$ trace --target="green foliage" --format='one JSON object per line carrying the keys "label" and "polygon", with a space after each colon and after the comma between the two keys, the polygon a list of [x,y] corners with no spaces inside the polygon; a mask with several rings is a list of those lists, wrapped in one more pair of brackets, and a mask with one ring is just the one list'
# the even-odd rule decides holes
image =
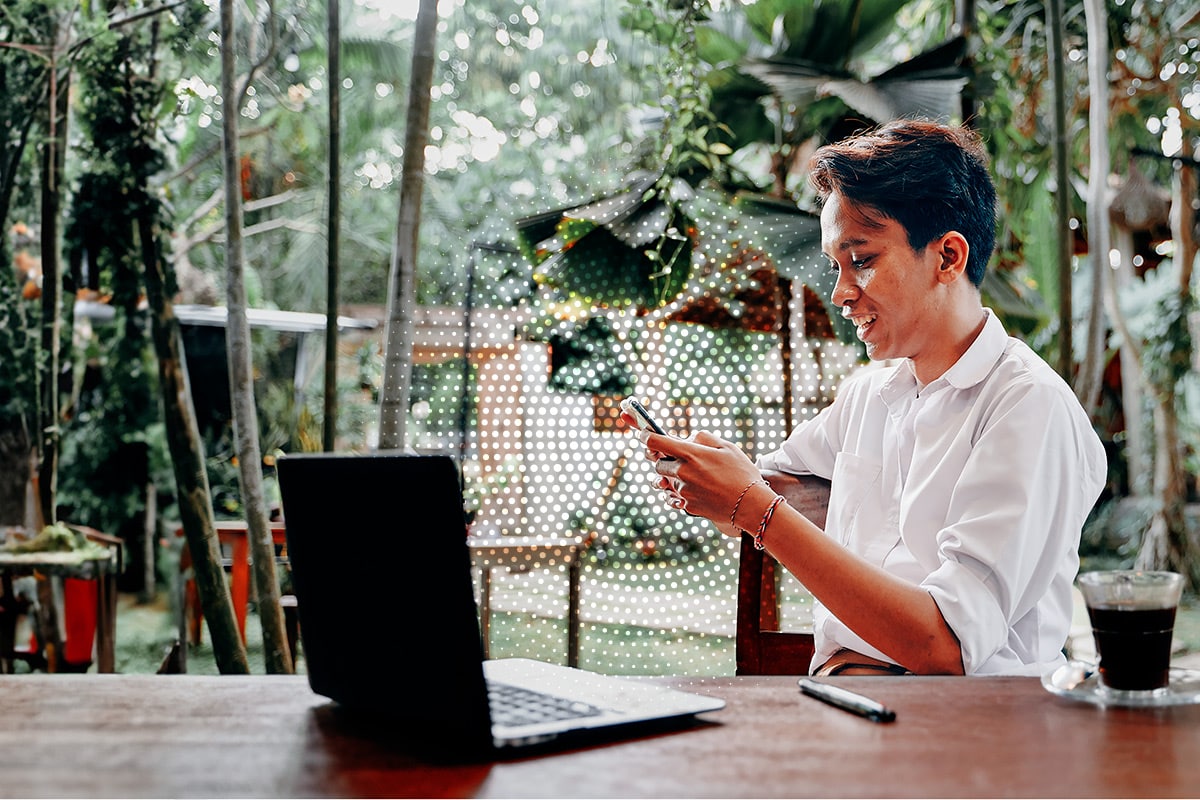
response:
{"label": "green foliage", "polygon": [[[75,156],[79,169],[63,240],[74,269],[64,282],[67,291],[89,288],[110,297],[117,316],[113,325],[99,325],[87,352],[79,353],[75,368],[79,388],[64,435],[59,481],[59,502],[75,521],[129,538],[142,536],[148,484],[167,490],[174,485],[161,419],[156,370],[143,307],[142,270],[147,251],[157,258],[158,241],[142,241],[138,233],[141,222],[161,231],[167,229],[162,201],[150,189],[151,181],[167,165],[157,122],[170,107],[161,74],[160,46],[179,42],[180,29],[156,15],[138,23],[109,27],[106,19],[86,20],[93,30],[82,31],[74,65],[79,99],[74,108],[80,135]],[[195,20],[197,1],[176,6],[175,22]],[[87,277],[78,265],[87,264]]]}
{"label": "green foliage", "polygon": [[0,271],[0,351],[3,355],[0,359],[0,427],[25,427],[28,432],[34,429],[37,406],[37,377],[42,356],[38,344],[40,303],[23,300],[12,271],[6,268]]}
{"label": "green foliage", "polygon": [[[440,29],[420,234],[418,301],[423,304],[461,305],[468,290],[466,276],[471,243],[513,241],[511,218],[575,201],[612,188],[625,172],[635,148],[623,112],[651,91],[627,81],[624,67],[650,55],[612,20],[598,27],[593,7],[582,2],[529,3],[524,0],[478,0],[449,8]],[[252,199],[275,198],[284,201],[247,215],[246,264],[261,277],[264,295],[282,308],[315,311],[324,309],[324,193],[328,159],[325,114],[329,93],[322,15],[280,6],[280,57],[265,64],[255,78],[253,107],[244,112],[242,147],[250,165]],[[374,14],[357,4],[343,19],[341,301],[384,305],[402,159],[411,22]],[[190,166],[168,182],[182,220],[219,191],[217,59],[202,56],[188,63],[187,81],[180,86],[179,163]],[[209,234],[221,225],[212,212],[189,220],[180,238],[189,262],[222,283],[220,242]],[[524,293],[508,291],[491,296],[488,282],[476,281],[476,303],[508,304]],[[283,66],[293,49],[299,59],[293,72]],[[195,36],[200,42],[209,30],[199,27]]]}
{"label": "green foliage", "polygon": [[35,123],[44,116],[45,90],[49,69],[48,61],[36,48],[51,41],[54,15],[64,4],[61,0],[46,2],[39,0],[11,0],[0,7],[0,39],[6,46],[0,47],[0,96],[4,100],[0,107],[0,228],[5,233],[0,238],[0,265],[7,269],[10,262],[7,234],[15,206],[26,206],[32,195],[29,174],[32,169],[30,144],[34,137]]}
{"label": "green foliage", "polygon": [[1133,569],[1141,539],[1141,533],[1148,529],[1154,510],[1154,501],[1148,498],[1117,498],[1098,505],[1086,522],[1082,533],[1079,551],[1082,571],[1105,569]]}
{"label": "green foliage", "polygon": [[[790,164],[793,155],[811,139],[825,141],[845,135],[877,118],[880,98],[903,114],[938,115],[930,107],[943,102],[924,99],[951,95],[960,76],[961,44],[954,41],[927,51],[931,43],[947,39],[946,26],[934,27],[929,21],[944,16],[928,2],[884,0],[765,0],[751,4],[727,4],[696,30],[697,55],[710,69],[706,78],[712,92],[711,110],[728,136],[724,141],[732,151],[745,151],[730,160],[741,164],[750,153],[766,150],[772,161],[768,169],[738,177],[779,196],[785,191],[803,194],[802,164]],[[903,88],[889,89],[886,80],[906,81]]]}
{"label": "green foliage", "polygon": [[502,493],[518,482],[521,469],[520,459],[514,455],[509,455],[504,458],[499,467],[486,473],[477,459],[469,459],[463,462],[462,468],[463,484],[463,501],[464,509],[470,522],[476,512],[494,496]]}
{"label": "green foliage", "polygon": [[1193,343],[1188,322],[1196,304],[1193,298],[1183,296],[1176,291],[1163,298],[1160,314],[1154,318],[1154,323],[1147,332],[1144,348],[1144,363],[1148,380],[1161,391],[1173,391],[1180,381],[1188,375],[1192,368]]}
{"label": "green foliage", "polygon": [[121,535],[138,522],[145,507],[147,485],[151,483],[165,491],[175,484],[166,453],[165,433],[159,417],[158,390],[155,364],[147,340],[126,335],[130,326],[117,324],[98,328],[82,376],[83,387],[78,395],[70,422],[65,426],[58,492],[59,505],[68,511],[71,521]]}
{"label": "green foliage", "polygon": [[0,550],[12,553],[51,552],[62,553],[72,552],[81,559],[107,558],[111,557],[111,550],[103,544],[90,542],[82,532],[70,528],[62,523],[55,523],[47,526],[30,539],[0,546]]}
{"label": "green foliage", "polygon": [[625,396],[632,393],[635,387],[635,380],[624,349],[616,337],[611,324],[603,316],[592,316],[578,325],[563,324],[547,338],[551,347],[551,372],[549,385],[556,390],[596,394]]}
{"label": "green foliage", "polygon": [[[761,0],[745,7],[746,18],[761,40],[783,44],[781,54],[815,63],[838,65],[845,69],[851,59],[862,56],[882,41],[894,26],[897,12],[912,0]],[[831,31],[846,33],[846,37],[831,35]]]}
{"label": "green foliage", "polygon": [[[692,241],[679,232],[692,226],[687,218],[669,219],[663,232],[646,248],[633,247],[617,233],[590,221],[564,217],[556,240],[562,244],[555,257],[543,258],[534,275],[535,282],[558,290],[568,298],[578,298],[593,304],[618,308],[626,307],[657,308],[678,296],[689,276]],[[676,211],[658,203],[660,208],[675,218]],[[646,213],[653,214],[656,209],[650,208]]]}
{"label": "green foliage", "polygon": [[[735,329],[716,329],[701,324],[668,324],[665,333],[665,350],[672,354],[672,362],[678,366],[673,372],[670,387],[672,399],[715,404],[729,404],[730,394],[737,396],[736,387],[748,385],[754,376],[779,348],[777,334],[767,334]],[[689,366],[705,364],[722,377],[718,380],[713,379],[713,372],[696,369]]]}
{"label": "green foliage", "polygon": [[[421,417],[414,420],[414,429],[419,431],[417,438],[431,445],[435,442],[441,442],[446,449],[461,441],[463,402],[467,390],[464,386],[464,362],[457,357],[439,364],[421,365],[414,367],[411,397],[415,408],[422,409],[416,416]],[[469,414],[474,408],[475,403],[469,403]]]}
{"label": "green foliage", "polygon": [[709,4],[706,0],[684,0],[680,2],[664,2],[660,0],[628,0],[628,9],[622,16],[622,24],[630,30],[644,34],[657,48],[661,56],[654,61],[654,83],[661,89],[657,102],[666,119],[658,135],[657,147],[647,151],[648,160],[641,167],[662,175],[656,187],[658,196],[669,198],[672,180],[682,178],[694,185],[710,175],[722,175],[724,171],[723,157],[732,151],[722,139],[722,126],[710,107],[712,89],[706,78],[707,66],[699,56],[696,33],[697,25],[707,19]]}
{"label": "green foliage", "polygon": [[589,509],[580,509],[573,513],[569,523],[572,535],[585,537],[597,534],[584,555],[594,565],[611,567],[620,565],[675,564],[695,564],[697,560],[717,550],[721,534],[705,522],[665,510],[656,498],[647,497],[643,485],[626,474],[622,481],[621,489],[599,518]]}
{"label": "green foliage", "polygon": [[[1053,96],[1046,51],[1045,4],[1042,0],[979,0],[976,18],[978,45],[974,52],[976,96],[980,99],[976,121],[990,152],[1001,205],[998,268],[1017,272],[1018,278],[1044,298],[1044,310],[1034,316],[1040,329],[1031,335],[1052,338],[1056,332],[1056,310],[1060,304],[1057,273],[1058,226],[1053,213],[1055,191],[1051,113]],[[1109,33],[1110,119],[1109,140],[1113,170],[1122,173],[1137,152],[1161,152],[1163,123],[1191,84],[1197,62],[1196,37],[1200,30],[1192,8],[1156,0],[1111,0],[1105,3]],[[1069,194],[1070,215],[1079,220],[1087,219],[1085,201],[1076,188],[1085,185],[1089,163],[1087,115],[1088,99],[1086,20],[1080,0],[1064,4],[1065,84],[1068,119],[1069,186],[1061,188]],[[1171,165],[1168,160],[1138,157],[1136,166],[1160,185],[1169,184]],[[1086,313],[1089,303],[1074,306]]]}

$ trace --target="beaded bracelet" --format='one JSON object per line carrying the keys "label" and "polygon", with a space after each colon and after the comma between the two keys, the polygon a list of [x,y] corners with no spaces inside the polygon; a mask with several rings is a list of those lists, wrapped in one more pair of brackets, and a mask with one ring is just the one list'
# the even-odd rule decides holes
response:
{"label": "beaded bracelet", "polygon": [[730,517],[730,524],[737,530],[744,530],[737,525],[736,520],[737,514],[743,499],[750,489],[756,485],[770,486],[764,479],[757,479],[750,482],[740,493],[733,507]]}
{"label": "beaded bracelet", "polygon": [[753,544],[756,550],[762,551],[766,548],[763,543],[762,538],[769,523],[778,505],[786,502],[785,498],[781,495],[777,495],[772,501],[766,510],[756,532],[753,537]]}

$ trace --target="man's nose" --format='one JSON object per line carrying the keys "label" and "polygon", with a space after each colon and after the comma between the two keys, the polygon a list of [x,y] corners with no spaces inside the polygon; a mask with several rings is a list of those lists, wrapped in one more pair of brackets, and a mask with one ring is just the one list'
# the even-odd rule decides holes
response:
{"label": "man's nose", "polygon": [[858,286],[854,283],[852,274],[845,270],[839,270],[838,277],[835,283],[831,296],[832,303],[837,307],[841,307],[846,303],[854,299],[858,296]]}

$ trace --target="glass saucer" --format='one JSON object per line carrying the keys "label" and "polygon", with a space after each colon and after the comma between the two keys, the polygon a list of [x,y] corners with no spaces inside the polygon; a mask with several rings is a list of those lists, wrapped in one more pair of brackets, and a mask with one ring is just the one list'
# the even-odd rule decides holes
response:
{"label": "glass saucer", "polygon": [[[1088,673],[1094,669],[1093,665],[1070,661],[1067,665],[1044,675],[1041,680],[1043,687],[1051,693],[1064,697],[1103,706],[1132,707],[1159,707],[1200,703],[1200,671],[1180,668],[1171,668],[1169,676],[1169,685],[1164,689],[1143,692],[1110,690],[1100,684],[1098,672]],[[1080,670],[1088,676],[1079,681]]]}

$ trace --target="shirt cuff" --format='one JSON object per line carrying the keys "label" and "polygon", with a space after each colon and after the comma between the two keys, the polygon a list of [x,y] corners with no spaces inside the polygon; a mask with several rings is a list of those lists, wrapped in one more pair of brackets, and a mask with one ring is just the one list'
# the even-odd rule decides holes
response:
{"label": "shirt cuff", "polygon": [[984,663],[1003,647],[1004,640],[995,640],[996,633],[1007,631],[1008,625],[989,587],[968,568],[957,562],[947,560],[921,583],[933,598],[947,624],[959,641],[964,672],[968,675],[976,673]]}

